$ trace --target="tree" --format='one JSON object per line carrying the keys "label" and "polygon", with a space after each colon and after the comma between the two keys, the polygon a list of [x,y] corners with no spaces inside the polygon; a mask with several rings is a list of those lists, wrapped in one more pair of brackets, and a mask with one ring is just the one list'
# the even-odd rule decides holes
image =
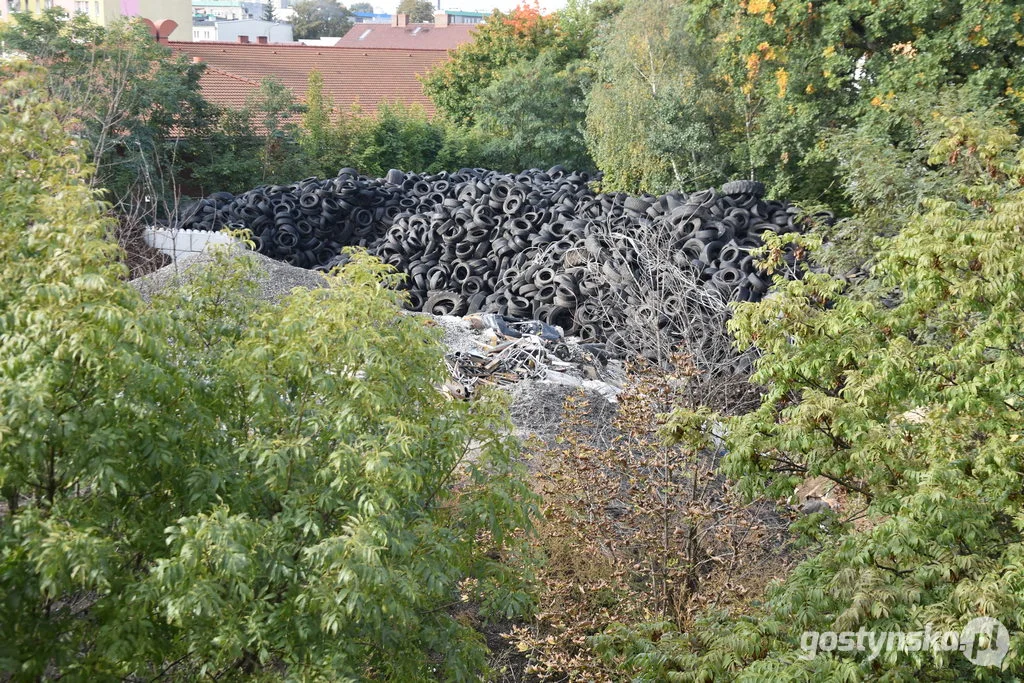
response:
{"label": "tree", "polygon": [[432,23],[434,18],[434,7],[430,0],[401,0],[396,10],[396,13],[408,14],[410,23]]}
{"label": "tree", "polygon": [[725,83],[715,79],[716,55],[723,48],[703,38],[709,30],[694,31],[691,5],[661,1],[657,2],[628,2],[623,10],[606,22],[606,28],[595,39],[595,78],[587,100],[586,136],[590,152],[605,174],[603,184],[609,190],[659,193],[674,188],[695,190],[744,175],[740,161],[744,160],[742,127]]}
{"label": "tree", "polygon": [[453,123],[468,126],[475,122],[481,94],[496,78],[501,69],[521,61],[535,59],[545,47],[554,46],[558,40],[556,18],[541,15],[535,8],[519,7],[507,15],[497,10],[474,33],[474,39],[453,51],[450,60],[430,71],[423,80],[424,90],[441,112]]}
{"label": "tree", "polygon": [[382,176],[391,168],[414,170],[427,170],[432,167],[444,145],[445,129],[432,123],[420,107],[407,107],[399,103],[389,104],[380,105],[374,118],[360,129],[350,158],[354,161],[353,165],[369,175]]}
{"label": "tree", "polygon": [[276,12],[275,8],[272,2],[267,2],[264,9],[263,18],[264,21],[276,22],[278,18]]}
{"label": "tree", "polygon": [[519,549],[513,530],[528,527],[531,504],[497,403],[451,403],[437,389],[445,373],[437,336],[400,310],[394,274],[361,253],[317,291],[294,291],[275,304],[253,296],[259,280],[254,256],[221,254],[145,305],[120,273],[78,144],[66,133],[60,108],[44,95],[44,75],[22,63],[0,62],[0,363],[0,628],[0,676],[16,679],[293,679],[478,680],[483,666],[483,639],[448,610],[460,591],[492,612],[513,613],[529,604],[511,559]]}
{"label": "tree", "polygon": [[[815,513],[796,526],[819,550],[771,593],[767,605],[751,617],[712,615],[684,634],[660,634],[658,644],[635,631],[620,630],[597,640],[599,646],[649,677],[674,675],[681,680],[1017,680],[1024,670],[1021,636],[1024,583],[1019,567],[1024,540],[1024,469],[1020,448],[1022,367],[1019,329],[1024,320],[1018,301],[1024,293],[1024,261],[1019,226],[1024,219],[1023,153],[1014,121],[995,126],[973,115],[945,120],[946,135],[930,148],[930,163],[959,181],[956,199],[934,198],[895,235],[882,240],[873,274],[880,287],[855,288],[824,273],[809,273],[800,281],[776,282],[777,294],[756,305],[740,305],[734,325],[740,345],[756,344],[763,354],[753,379],[767,388],[759,410],[726,421],[728,450],[723,469],[747,493],[787,497],[804,477],[824,477],[847,499],[838,517]],[[955,632],[977,616],[998,619],[1011,634],[1001,667],[974,666],[964,655],[929,642],[921,650],[886,647],[876,659],[863,652],[809,651],[812,641],[803,634],[822,632]],[[692,416],[676,414],[676,425],[693,424]],[[772,241],[768,263],[778,254],[779,242]]]}
{"label": "tree", "polygon": [[300,0],[293,6],[294,12],[292,20],[294,39],[315,39],[324,36],[343,36],[351,28],[353,24],[351,11],[342,6],[334,0]]}
{"label": "tree", "polygon": [[732,85],[749,132],[750,164],[757,178],[767,181],[777,193],[794,198],[839,198],[835,190],[837,155],[827,156],[828,133],[870,123],[875,139],[888,139],[896,148],[915,143],[914,132],[889,114],[895,108],[904,109],[894,100],[907,97],[941,103],[962,87],[972,92],[973,104],[982,108],[998,102],[1012,120],[1023,121],[1024,101],[1012,95],[1021,87],[1021,73],[1016,67],[1024,53],[1018,4],[1009,1],[980,4],[953,2],[806,3],[800,0],[754,1],[743,7],[728,3],[705,3],[694,17],[701,22],[717,17],[715,34],[697,34],[724,47],[719,75]]}
{"label": "tree", "polygon": [[251,121],[263,130],[263,148],[260,153],[260,160],[262,168],[262,182],[290,182],[300,175],[304,169],[302,160],[297,153],[298,127],[293,118],[303,110],[295,100],[294,94],[275,75],[261,79],[257,91],[250,96],[245,110]]}
{"label": "tree", "polygon": [[553,52],[544,52],[534,60],[517,62],[501,71],[497,79],[481,92],[477,127],[487,142],[486,147],[490,167],[516,172],[526,168],[546,168],[559,164],[578,170],[592,169],[593,164],[586,152],[582,131],[584,117],[582,103],[584,95],[583,77],[577,68],[559,69]]}
{"label": "tree", "polygon": [[87,143],[87,154],[95,171],[90,181],[109,192],[106,198],[114,203],[135,204],[140,195],[157,192],[167,201],[175,194],[173,179],[178,169],[178,138],[201,134],[217,117],[217,110],[202,98],[198,84],[203,68],[154,41],[140,22],[120,21],[107,28],[99,27],[80,14],[70,18],[59,8],[37,14],[19,13],[8,23],[0,24],[0,38],[7,50],[22,54],[35,63],[48,67],[47,88],[51,96],[65,102],[66,126]]}
{"label": "tree", "polygon": [[349,8],[352,13],[367,13],[374,14],[374,8],[372,4],[368,2],[358,2],[351,4]]}

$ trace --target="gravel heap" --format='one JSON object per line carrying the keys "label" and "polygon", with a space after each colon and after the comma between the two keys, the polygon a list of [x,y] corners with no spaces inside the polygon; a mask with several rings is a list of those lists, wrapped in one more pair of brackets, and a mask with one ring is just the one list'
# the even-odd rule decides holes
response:
{"label": "gravel heap", "polygon": [[[229,252],[232,258],[256,261],[255,271],[258,283],[257,296],[261,301],[278,302],[292,290],[297,287],[310,288],[320,288],[326,285],[325,276],[319,272],[289,265],[260,254],[238,247]],[[207,252],[183,255],[176,262],[130,282],[138,289],[144,299],[148,301],[154,295],[170,287],[190,281],[197,272],[213,263],[215,257]]]}

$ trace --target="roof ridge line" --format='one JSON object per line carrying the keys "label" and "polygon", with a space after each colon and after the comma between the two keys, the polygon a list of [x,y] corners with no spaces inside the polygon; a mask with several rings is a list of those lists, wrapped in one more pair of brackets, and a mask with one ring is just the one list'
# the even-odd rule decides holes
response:
{"label": "roof ridge line", "polygon": [[228,77],[249,85],[259,87],[260,83],[251,79],[235,74],[224,69],[210,64],[204,61],[203,63],[206,67],[207,70],[216,72]]}

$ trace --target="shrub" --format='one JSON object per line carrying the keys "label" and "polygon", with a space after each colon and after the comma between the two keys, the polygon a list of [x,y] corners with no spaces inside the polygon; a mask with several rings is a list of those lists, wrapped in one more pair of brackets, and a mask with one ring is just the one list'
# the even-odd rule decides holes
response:
{"label": "shrub", "polygon": [[438,338],[399,310],[392,272],[360,253],[322,289],[294,292],[275,305],[251,296],[259,280],[252,257],[217,256],[207,270],[193,271],[185,283],[145,305],[119,274],[103,215],[84,178],[81,156],[60,126],[54,105],[40,95],[41,73],[23,65],[4,64],[0,117],[0,365],[0,564],[0,674],[19,679],[66,676],[75,679],[237,677],[423,680],[475,680],[485,664],[483,639],[450,615],[466,586],[477,586],[485,613],[511,615],[529,607],[512,532],[529,526],[532,500],[521,480],[503,414],[497,403],[450,403],[437,388],[444,374]]}

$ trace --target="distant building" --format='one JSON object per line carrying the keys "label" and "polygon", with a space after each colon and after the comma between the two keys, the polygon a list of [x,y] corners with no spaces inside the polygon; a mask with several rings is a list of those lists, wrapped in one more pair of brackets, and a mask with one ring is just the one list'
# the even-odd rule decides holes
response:
{"label": "distant building", "polygon": [[441,12],[436,14],[434,23],[409,23],[407,14],[396,14],[390,25],[378,24],[356,24],[336,43],[337,47],[411,50],[452,50],[464,43],[472,41],[476,23],[452,21],[464,15],[475,15],[469,18],[484,18],[483,13],[461,13],[457,15]]}
{"label": "distant building", "polygon": [[471,24],[469,25],[484,23],[489,15],[485,13],[468,11],[454,10],[447,10],[435,14],[435,24],[445,25],[456,25]]}
{"label": "distant building", "polygon": [[251,2],[240,0],[191,0],[192,11],[196,20],[212,21],[225,20],[264,19],[268,2]]}
{"label": "distant building", "polygon": [[38,13],[46,9],[57,7],[63,8],[69,15],[83,14],[99,25],[106,26],[123,17],[138,17],[147,19],[157,25],[166,20],[173,22],[174,27],[170,34],[171,40],[186,41],[192,40],[192,13],[190,0],[0,0],[0,19],[5,19],[13,12],[29,12]]}
{"label": "distant building", "polygon": [[297,42],[301,43],[302,45],[318,47],[334,47],[341,38],[336,36],[337,37],[322,37],[314,39],[299,39]]}
{"label": "distant building", "polygon": [[354,22],[358,24],[361,23],[387,24],[391,23],[393,17],[391,14],[363,12],[355,12],[353,15]]}
{"label": "distant building", "polygon": [[243,19],[235,20],[193,21],[193,42],[208,41],[235,42],[241,36],[247,36],[252,42],[285,43],[293,43],[293,29],[291,24],[266,21],[259,19]]}

